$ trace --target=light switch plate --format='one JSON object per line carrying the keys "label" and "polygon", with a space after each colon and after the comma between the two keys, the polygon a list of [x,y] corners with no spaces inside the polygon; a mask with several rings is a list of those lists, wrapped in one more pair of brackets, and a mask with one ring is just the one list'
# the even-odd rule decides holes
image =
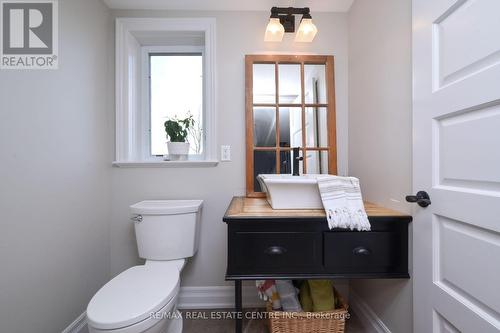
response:
{"label": "light switch plate", "polygon": [[228,145],[222,145],[221,148],[221,161],[231,161],[231,147]]}

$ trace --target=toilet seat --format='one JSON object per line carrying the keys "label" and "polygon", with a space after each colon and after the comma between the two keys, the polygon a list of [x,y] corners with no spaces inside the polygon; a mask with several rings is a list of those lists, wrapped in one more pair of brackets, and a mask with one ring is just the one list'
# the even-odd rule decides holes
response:
{"label": "toilet seat", "polygon": [[89,325],[97,329],[108,330],[121,328],[135,324],[151,317],[151,314],[156,312],[164,307],[170,300],[176,296],[179,290],[180,279],[179,278],[179,271],[176,263],[165,262],[159,265],[149,265],[135,266],[123,272],[114,278],[105,285],[94,295],[87,308],[87,316]]}

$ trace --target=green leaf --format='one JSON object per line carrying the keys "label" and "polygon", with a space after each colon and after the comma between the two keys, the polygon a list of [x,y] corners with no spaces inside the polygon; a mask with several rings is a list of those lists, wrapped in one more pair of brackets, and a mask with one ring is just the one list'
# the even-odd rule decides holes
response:
{"label": "green leaf", "polygon": [[183,119],[177,119],[176,117],[169,119],[164,123],[165,131],[167,135],[171,142],[185,142],[188,135],[188,129],[193,126],[194,126],[195,122],[192,115],[189,112],[187,118]]}

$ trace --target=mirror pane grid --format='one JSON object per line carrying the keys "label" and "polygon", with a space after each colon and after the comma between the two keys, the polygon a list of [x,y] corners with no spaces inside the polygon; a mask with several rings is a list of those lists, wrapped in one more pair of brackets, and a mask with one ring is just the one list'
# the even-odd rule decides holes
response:
{"label": "mirror pane grid", "polygon": [[335,106],[328,103],[334,100],[333,81],[333,72],[328,65],[332,57],[304,56],[280,56],[257,55],[246,57],[247,71],[253,78],[247,81],[247,112],[251,112],[249,128],[254,132],[247,136],[247,151],[253,158],[247,172],[254,176],[247,178],[247,193],[251,194],[264,195],[256,176],[263,173],[280,174],[291,174],[293,170],[293,157],[292,148],[299,147],[302,160],[299,164],[300,174],[328,174],[330,170],[335,173],[336,166],[335,139],[335,129],[330,129],[334,135],[329,134],[328,126],[336,123],[330,118],[335,116]]}
{"label": "mirror pane grid", "polygon": [[253,64],[253,104],[275,104],[276,100],[275,69],[275,64]]}
{"label": "mirror pane grid", "polygon": [[302,104],[301,83],[301,64],[278,64],[278,86],[279,96],[278,103],[283,104]]}
{"label": "mirror pane grid", "polygon": [[281,172],[281,159],[279,146],[275,152],[276,156],[276,172],[274,173],[280,174]]}
{"label": "mirror pane grid", "polygon": [[254,147],[276,147],[276,107],[254,107],[253,111],[253,115]]}
{"label": "mirror pane grid", "polygon": [[304,67],[305,101],[306,104],[328,104],[326,89],[326,66],[323,64],[305,64]]}
{"label": "mirror pane grid", "polygon": [[328,113],[327,108],[323,107],[305,107],[305,124],[306,148],[317,147],[328,148]]}
{"label": "mirror pane grid", "polygon": [[302,147],[302,113],[300,107],[279,107],[279,137],[280,135],[279,144],[280,147]]}
{"label": "mirror pane grid", "polygon": [[280,168],[279,174],[291,174],[292,172],[291,150],[280,150],[279,158]]}
{"label": "mirror pane grid", "polygon": [[306,126],[305,113],[305,92],[304,71],[304,63],[302,62],[300,63],[301,85],[301,99],[302,103],[301,107],[302,119],[302,143],[301,147],[303,148],[302,152],[302,156],[303,158],[302,163],[303,173],[308,173],[307,168],[307,161],[305,148],[306,146],[306,134],[305,130],[306,130],[305,124]]}
{"label": "mirror pane grid", "polygon": [[281,168],[280,164],[281,158],[280,160],[279,142],[280,144],[281,130],[279,104],[279,93],[280,89],[279,78],[279,70],[278,63],[276,62],[274,63],[275,77],[275,91],[278,92],[275,97],[276,108],[275,109],[277,122],[276,120],[276,128],[277,126],[276,135],[276,143],[277,147],[276,154],[276,173],[280,173]]}
{"label": "mirror pane grid", "polygon": [[328,154],[328,150],[306,150],[307,169],[307,173],[312,174],[329,174]]}
{"label": "mirror pane grid", "polygon": [[261,186],[257,179],[258,174],[276,174],[276,150],[254,150],[254,192],[262,192]]}

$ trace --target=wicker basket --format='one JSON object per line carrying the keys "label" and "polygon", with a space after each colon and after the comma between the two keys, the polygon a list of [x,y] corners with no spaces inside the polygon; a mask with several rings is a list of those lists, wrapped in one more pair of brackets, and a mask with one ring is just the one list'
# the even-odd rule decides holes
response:
{"label": "wicker basket", "polygon": [[267,309],[270,329],[270,333],[344,333],[345,327],[345,319],[348,319],[348,306],[335,289],[335,296],[339,298],[341,305],[341,307],[332,311],[318,312],[294,312],[274,311],[270,302],[267,303]]}

